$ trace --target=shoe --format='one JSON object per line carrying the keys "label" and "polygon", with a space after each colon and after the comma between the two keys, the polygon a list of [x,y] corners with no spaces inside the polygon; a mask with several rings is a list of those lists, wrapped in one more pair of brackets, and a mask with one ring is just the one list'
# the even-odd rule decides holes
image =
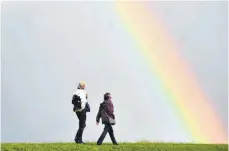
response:
{"label": "shoe", "polygon": [[76,139],[74,139],[75,143],[76,143],[80,142]]}
{"label": "shoe", "polygon": [[118,143],[113,143],[113,145],[118,145]]}
{"label": "shoe", "polygon": [[76,142],[79,144],[86,144],[82,141],[78,141],[80,142]]}
{"label": "shoe", "polygon": [[102,143],[97,143],[97,145],[102,145]]}
{"label": "shoe", "polygon": [[82,141],[80,141],[75,139],[75,143],[80,144],[86,144]]}

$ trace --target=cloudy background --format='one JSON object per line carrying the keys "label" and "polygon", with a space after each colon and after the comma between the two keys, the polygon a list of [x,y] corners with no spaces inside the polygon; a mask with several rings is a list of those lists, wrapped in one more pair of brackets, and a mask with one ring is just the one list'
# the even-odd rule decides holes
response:
{"label": "cloudy background", "polygon": [[[87,114],[87,125],[84,135],[85,141],[96,141],[103,129],[102,125],[95,127],[95,117],[104,92],[112,92],[117,120],[117,124],[114,129],[118,141],[137,141],[141,140],[160,141],[193,141],[188,132],[183,127],[174,110],[166,101],[167,97],[158,85],[158,79],[147,69],[144,59],[134,44],[120,19],[113,2],[3,2],[2,7],[2,51],[1,112],[1,142],[49,142],[58,141],[67,142],[72,141],[78,127],[77,118],[72,111],[71,98],[73,93],[77,87],[77,81],[84,80],[87,84],[87,89],[92,112]],[[227,112],[228,108],[227,99],[228,95],[227,84],[228,73],[227,68],[227,2],[148,2],[148,7],[158,13],[167,28],[176,41],[182,46],[182,52],[185,58],[192,67],[203,90],[213,101],[214,105],[224,124],[227,128]],[[105,141],[110,141],[108,136]]]}

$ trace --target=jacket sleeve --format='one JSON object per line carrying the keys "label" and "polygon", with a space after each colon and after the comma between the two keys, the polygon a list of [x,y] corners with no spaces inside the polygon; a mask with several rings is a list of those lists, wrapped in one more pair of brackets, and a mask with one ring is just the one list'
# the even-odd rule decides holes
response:
{"label": "jacket sleeve", "polygon": [[99,122],[101,117],[101,107],[99,107],[99,110],[96,117],[96,122]]}
{"label": "jacket sleeve", "polygon": [[85,107],[87,102],[86,96],[86,92],[81,90],[79,96],[80,94],[81,102],[81,109],[82,111]]}

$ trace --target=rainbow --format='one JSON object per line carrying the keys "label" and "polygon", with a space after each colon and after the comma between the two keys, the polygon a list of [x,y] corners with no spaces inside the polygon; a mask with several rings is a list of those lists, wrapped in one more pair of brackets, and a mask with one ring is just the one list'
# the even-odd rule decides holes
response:
{"label": "rainbow", "polygon": [[169,97],[173,108],[178,113],[183,124],[192,137],[193,141],[196,143],[227,143],[228,139],[225,129],[210,100],[200,87],[192,69],[184,59],[179,51],[180,47],[168,33],[166,29],[152,13],[152,11],[148,9],[145,3],[133,2],[121,2],[117,1],[115,4],[115,8],[126,28],[144,57],[150,70],[157,75],[158,80],[160,81],[164,91]]}

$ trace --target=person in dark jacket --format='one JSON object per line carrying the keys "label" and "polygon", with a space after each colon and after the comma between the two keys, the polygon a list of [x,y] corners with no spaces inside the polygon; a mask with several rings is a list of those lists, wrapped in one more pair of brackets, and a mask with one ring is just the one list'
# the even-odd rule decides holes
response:
{"label": "person in dark jacket", "polygon": [[103,103],[100,104],[99,110],[97,114],[96,120],[96,124],[99,125],[100,117],[102,120],[102,124],[106,125],[105,126],[103,131],[97,142],[97,145],[101,145],[107,133],[108,132],[112,141],[112,142],[114,145],[118,145],[115,138],[112,126],[113,125],[109,124],[109,120],[108,116],[109,116],[114,119],[115,119],[114,111],[114,107],[112,101],[111,102],[111,97],[110,93],[105,93],[104,95],[104,99]]}

